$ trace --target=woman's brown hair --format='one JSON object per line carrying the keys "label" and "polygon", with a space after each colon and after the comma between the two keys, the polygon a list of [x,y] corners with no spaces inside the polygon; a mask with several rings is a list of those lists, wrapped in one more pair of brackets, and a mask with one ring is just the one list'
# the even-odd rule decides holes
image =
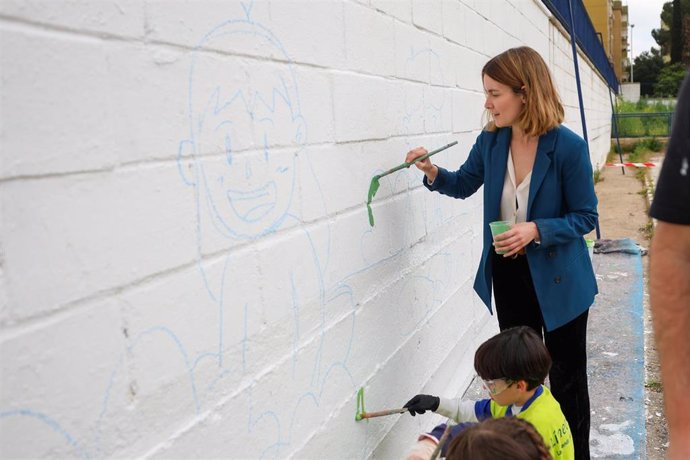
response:
{"label": "woman's brown hair", "polygon": [[[482,69],[482,78],[486,75],[499,83],[509,86],[515,93],[523,95],[526,102],[523,110],[516,121],[528,136],[539,136],[558,126],[564,120],[564,110],[547,65],[541,56],[531,48],[523,46],[509,49],[488,61]],[[489,121],[485,127],[486,131],[495,131],[496,127],[489,112]]]}
{"label": "woman's brown hair", "polygon": [[530,423],[516,417],[504,417],[495,419],[490,419],[462,430],[453,440],[450,444],[446,458],[448,460],[552,460],[550,453],[542,437]]}

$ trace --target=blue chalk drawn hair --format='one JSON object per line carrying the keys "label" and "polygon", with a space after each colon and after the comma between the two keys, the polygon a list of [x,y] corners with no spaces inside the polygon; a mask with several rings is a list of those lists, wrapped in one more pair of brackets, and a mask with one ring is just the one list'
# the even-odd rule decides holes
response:
{"label": "blue chalk drawn hair", "polygon": [[[178,166],[184,182],[195,189],[198,213],[206,213],[221,235],[235,239],[254,239],[277,230],[291,214],[293,198],[296,191],[297,158],[305,143],[306,124],[301,112],[297,85],[291,60],[278,40],[267,28],[248,19],[225,21],[203,37],[193,52],[188,81],[188,97],[189,137],[179,143]],[[270,61],[240,56],[247,47],[263,56],[271,56]]]}

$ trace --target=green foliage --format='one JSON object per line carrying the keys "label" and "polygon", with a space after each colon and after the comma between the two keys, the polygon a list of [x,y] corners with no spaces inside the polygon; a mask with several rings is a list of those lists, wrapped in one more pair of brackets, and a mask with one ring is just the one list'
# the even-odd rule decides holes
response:
{"label": "green foliage", "polygon": [[[654,233],[654,229],[652,221],[650,219],[645,225],[645,226],[640,228],[639,230],[642,234],[644,238],[648,241],[652,239]],[[644,188],[641,194],[646,195],[649,193]]]}
{"label": "green foliage", "polygon": [[660,152],[662,149],[662,144],[657,138],[651,137],[653,138],[646,138],[638,141],[632,144],[632,150],[628,157],[628,161],[633,162],[644,162],[648,160],[652,152]]}
{"label": "green foliage", "polygon": [[[625,117],[621,117],[617,118],[617,123],[616,127],[618,136],[623,138],[628,137],[661,136],[665,137],[670,135],[670,109],[665,109],[664,113],[646,116],[641,112],[639,116]],[[616,135],[616,130],[612,130],[612,134]]]}
{"label": "green foliage", "polygon": [[632,152],[628,157],[628,161],[633,162],[643,162],[647,160],[649,151],[641,142],[637,142]]}
{"label": "green foliage", "polygon": [[640,141],[639,140],[639,145],[644,146],[642,147],[650,151],[656,152],[660,152],[662,149],[662,144],[657,138],[653,137],[651,138],[647,138]]}
{"label": "green foliage", "polygon": [[670,52],[670,26],[672,22],[672,4],[670,1],[665,3],[664,4],[660,15],[661,23],[667,27],[662,27],[658,29],[653,29],[651,33],[654,39],[659,46],[662,54],[667,56]]}
{"label": "green foliage", "polygon": [[[681,51],[686,64],[690,64],[688,48],[688,42],[690,39],[687,35],[687,31],[682,29],[682,25],[690,13],[690,0],[668,1],[663,5],[660,16],[662,27],[652,30],[652,36],[661,49],[661,55],[668,56],[673,54],[672,50],[673,42],[682,47]],[[674,16],[674,4],[679,2],[680,6],[676,11],[681,10],[680,21]]]}
{"label": "green foliage", "polygon": [[616,109],[617,113],[629,113],[638,112],[638,111],[636,107],[636,103],[619,99],[618,98],[616,105]]}
{"label": "green foliage", "polygon": [[[646,114],[650,113],[659,114],[654,116],[624,117],[618,118],[617,128],[619,137],[627,137],[660,136],[665,137],[669,135],[670,123],[670,112],[673,112],[675,108],[675,103],[668,104],[661,101],[650,101],[643,97],[636,103],[620,100],[616,103],[616,110],[617,114]],[[615,136],[616,132],[612,129],[612,135]]]}
{"label": "green foliage", "polygon": [[668,104],[661,101],[650,101],[646,98],[642,98],[637,102],[632,102],[619,99],[616,104],[616,109],[617,113],[653,113],[674,111],[675,107],[675,103]]}
{"label": "green foliage", "polygon": [[601,176],[601,170],[599,169],[595,169],[593,172],[593,180],[594,184],[596,184],[602,181],[603,179]]}
{"label": "green foliage", "polygon": [[659,75],[658,80],[654,87],[654,95],[660,97],[676,97],[686,73],[686,69],[683,63],[677,61],[677,63],[665,66],[661,71]]}
{"label": "green foliage", "polygon": [[663,390],[663,386],[661,382],[656,380],[652,380],[646,383],[645,382],[645,387],[650,390],[654,392],[661,393]]}
{"label": "green foliage", "polygon": [[653,93],[654,86],[658,80],[659,73],[664,66],[664,62],[661,53],[655,47],[647,51],[643,52],[634,59],[634,81],[640,83],[640,94],[643,96],[651,96]]}

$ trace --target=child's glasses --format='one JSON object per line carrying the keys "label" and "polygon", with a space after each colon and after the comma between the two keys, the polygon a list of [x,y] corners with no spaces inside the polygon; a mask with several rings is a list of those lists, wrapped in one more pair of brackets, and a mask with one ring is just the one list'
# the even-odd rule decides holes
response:
{"label": "child's glasses", "polygon": [[507,379],[501,379],[483,380],[482,378],[482,385],[485,390],[489,392],[490,395],[495,396],[501,393],[514,384],[515,382],[511,380]]}

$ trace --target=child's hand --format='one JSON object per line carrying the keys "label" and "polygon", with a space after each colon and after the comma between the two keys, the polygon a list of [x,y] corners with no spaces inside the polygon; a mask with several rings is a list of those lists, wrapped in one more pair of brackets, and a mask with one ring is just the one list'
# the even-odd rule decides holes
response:
{"label": "child's hand", "polygon": [[440,403],[440,398],[436,396],[420,394],[415,396],[404,405],[403,407],[408,409],[411,415],[414,416],[417,414],[424,414],[427,410],[434,411],[437,409]]}
{"label": "child's hand", "polygon": [[432,440],[428,438],[424,438],[416,443],[408,452],[406,456],[406,460],[429,460],[431,457],[435,449],[437,444]]}

